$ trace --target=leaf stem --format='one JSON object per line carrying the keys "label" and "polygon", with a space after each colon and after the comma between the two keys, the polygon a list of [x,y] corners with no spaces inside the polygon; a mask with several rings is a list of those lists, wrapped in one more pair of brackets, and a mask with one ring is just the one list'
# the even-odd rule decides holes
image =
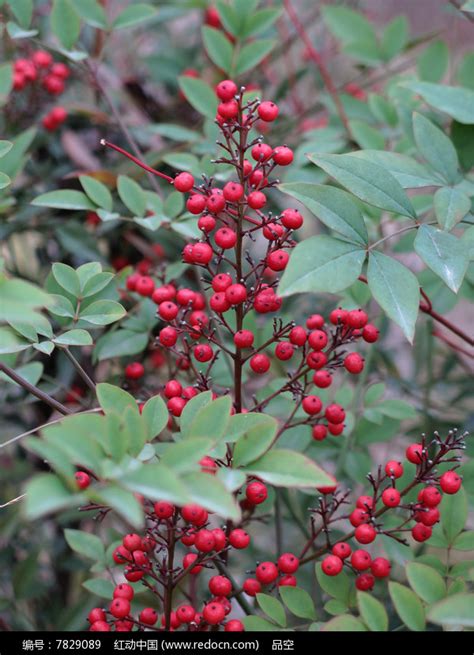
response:
{"label": "leaf stem", "polygon": [[34,385],[33,385],[4,363],[0,361],[0,372],[3,372],[15,382],[37,398],[64,415],[68,415],[72,413],[69,409],[48,394],[44,392]]}

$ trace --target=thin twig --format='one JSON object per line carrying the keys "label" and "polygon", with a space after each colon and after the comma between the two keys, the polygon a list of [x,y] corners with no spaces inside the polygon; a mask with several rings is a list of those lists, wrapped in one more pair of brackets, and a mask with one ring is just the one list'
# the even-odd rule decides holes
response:
{"label": "thin twig", "polygon": [[19,496],[13,499],[12,499],[6,503],[0,505],[0,509],[2,509],[15,503],[18,502],[26,496],[26,494],[23,494]]}
{"label": "thin twig", "polygon": [[33,395],[54,409],[65,415],[68,415],[72,413],[69,409],[46,393],[42,391],[37,387],[33,385],[4,363],[0,362],[0,372],[3,372],[15,382]]}
{"label": "thin twig", "polygon": [[91,390],[95,393],[96,387],[95,383],[92,379],[87,373],[79,362],[76,358],[70,351],[67,346],[62,348],[62,350],[70,361],[76,370],[83,380]]}

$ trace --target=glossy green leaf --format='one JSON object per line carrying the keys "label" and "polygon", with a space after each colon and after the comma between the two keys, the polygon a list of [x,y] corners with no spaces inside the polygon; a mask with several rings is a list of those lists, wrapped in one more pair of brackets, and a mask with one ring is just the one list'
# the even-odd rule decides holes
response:
{"label": "glossy green leaf", "polygon": [[90,26],[101,29],[107,29],[108,22],[106,14],[101,4],[96,0],[73,0],[74,7],[82,19]]}
{"label": "glossy green leaf", "polygon": [[246,632],[274,631],[278,631],[279,629],[275,624],[268,621],[260,617],[251,615],[243,617],[243,621],[245,628]]}
{"label": "glossy green leaf", "polygon": [[66,291],[75,297],[79,296],[81,290],[81,286],[79,278],[75,270],[71,267],[65,264],[57,262],[52,265],[52,274],[57,283]]}
{"label": "glossy green leaf", "polygon": [[161,433],[167,425],[169,414],[165,402],[159,395],[156,395],[147,400],[143,407],[141,414],[147,426],[148,438],[152,439]]}
{"label": "glossy green leaf", "polygon": [[70,190],[60,190],[45,193],[35,198],[31,203],[32,205],[40,207],[48,207],[57,209],[76,210],[92,210],[96,209],[96,205],[92,203],[86,195],[80,191]]}
{"label": "glossy green leaf", "polygon": [[95,325],[107,325],[120,319],[127,313],[123,306],[116,302],[111,300],[97,300],[89,305],[80,312],[80,319]]}
{"label": "glossy green leaf", "polygon": [[396,260],[376,251],[370,252],[367,276],[369,287],[375,299],[389,317],[399,325],[409,341],[413,341],[416,320],[418,315],[420,295],[418,280],[411,271]]}
{"label": "glossy green leaf", "polygon": [[257,603],[266,615],[276,623],[282,627],[286,627],[286,617],[284,607],[279,600],[267,594],[259,593],[256,596]]}
{"label": "glossy green leaf", "polygon": [[172,470],[160,464],[150,464],[148,463],[133,471],[127,472],[121,476],[119,481],[121,485],[133,492],[140,494],[155,501],[164,500],[181,505],[192,501],[192,499],[183,483]]}
{"label": "glossy green leaf", "polygon": [[452,626],[456,628],[465,627],[474,628],[474,594],[470,593],[460,593],[448,597],[432,606],[428,609],[428,620],[434,623],[445,626]]}
{"label": "glossy green leaf", "polygon": [[316,618],[316,613],[313,601],[307,591],[299,587],[287,586],[280,586],[279,592],[284,604],[292,614],[298,617],[313,620]]}
{"label": "glossy green leaf", "polygon": [[463,531],[467,518],[467,514],[468,510],[467,501],[465,490],[461,488],[458,493],[451,495],[445,494],[439,507],[441,514],[441,525],[445,536],[449,544],[453,544],[456,538]]}
{"label": "glossy green leaf", "polygon": [[226,489],[223,483],[214,476],[207,473],[190,473],[182,478],[188,493],[193,501],[201,505],[206,509],[213,512],[224,518],[228,518],[238,522],[241,518],[240,508],[232,495]]}
{"label": "glossy green leaf", "polygon": [[119,175],[117,182],[117,190],[122,201],[131,212],[137,216],[144,216],[146,209],[146,197],[144,192],[140,185],[132,179],[124,175]]}
{"label": "glossy green leaf", "polygon": [[447,44],[442,39],[430,42],[418,58],[417,63],[417,69],[419,77],[424,81],[434,83],[439,82],[444,76],[447,70],[449,61],[449,52]]}
{"label": "glossy green leaf", "polygon": [[288,183],[278,185],[279,190],[299,201],[325,224],[330,228],[341,234],[349,240],[363,246],[367,244],[367,229],[361,212],[357,204],[349,194],[333,187],[315,184],[303,183]]}
{"label": "glossy green leaf", "polygon": [[324,591],[336,599],[346,604],[349,602],[349,598],[351,585],[349,578],[344,571],[337,576],[328,576],[322,571],[321,564],[317,563],[315,566],[316,576],[319,584]]}
{"label": "glossy green leaf", "polygon": [[349,43],[357,40],[362,41],[366,40],[369,41],[375,38],[373,27],[367,19],[360,13],[348,7],[342,6],[334,6],[324,5],[321,11],[324,21],[333,35],[344,43]]}
{"label": "glossy green leaf", "polygon": [[99,362],[106,359],[118,356],[134,355],[145,350],[149,340],[148,333],[144,332],[137,332],[125,329],[120,329],[116,331],[107,333],[98,339],[95,349],[95,356]]}
{"label": "glossy green leaf", "polygon": [[345,614],[334,618],[327,622],[321,629],[321,631],[330,632],[332,631],[337,632],[350,632],[367,631],[367,629],[363,623],[355,617],[349,614]]}
{"label": "glossy green leaf", "polygon": [[156,10],[152,5],[145,3],[139,3],[135,2],[124,9],[117,17],[114,21],[113,26],[114,29],[124,29],[134,27],[148,20],[156,15]]}
{"label": "glossy green leaf", "polygon": [[264,39],[258,39],[243,46],[238,54],[233,71],[234,75],[238,76],[257,66],[272,50],[276,44],[276,40]]}
{"label": "glossy green leaf", "polygon": [[50,22],[52,31],[58,38],[61,43],[67,50],[71,50],[75,44],[79,36],[81,27],[80,18],[71,0],[53,0],[52,10],[50,16]]}
{"label": "glossy green leaf", "polygon": [[474,530],[463,532],[457,536],[452,546],[455,550],[466,551],[470,551],[474,552]]}
{"label": "glossy green leaf", "polygon": [[202,33],[204,46],[208,55],[215,65],[226,73],[229,73],[232,65],[233,47],[222,31],[208,26],[203,26]]}
{"label": "glossy green leaf", "polygon": [[[0,65],[0,106],[3,106],[7,101],[9,97],[12,87],[13,79],[13,71],[11,63],[7,63]],[[4,140],[2,143],[6,143]]]}
{"label": "glossy green leaf", "polygon": [[71,549],[89,559],[95,560],[96,562],[103,560],[105,552],[104,546],[99,538],[94,534],[86,532],[82,530],[70,529],[66,529],[64,532],[65,539]]}
{"label": "glossy green leaf", "polygon": [[52,340],[55,344],[59,345],[70,346],[85,346],[92,345],[93,341],[91,336],[86,330],[80,329],[73,329],[65,332]]}
{"label": "glossy green leaf", "polygon": [[273,417],[261,414],[262,419],[246,430],[244,434],[239,437],[235,445],[233,455],[233,465],[237,468],[249,464],[265,453],[270,447],[275,438],[278,426],[277,420]]}
{"label": "glossy green leaf", "polygon": [[214,92],[209,85],[202,80],[184,76],[180,76],[178,80],[180,88],[188,101],[197,111],[212,120],[215,120],[217,108],[217,100]]}
{"label": "glossy green leaf", "polygon": [[84,298],[86,298],[96,294],[103,290],[110,282],[114,277],[112,273],[102,272],[94,275],[90,278],[83,284],[81,296]]}
{"label": "glossy green leaf", "polygon": [[11,0],[8,4],[15,17],[18,21],[24,28],[28,28],[31,22],[34,8],[33,0]]}
{"label": "glossy green leaf", "polygon": [[429,225],[422,225],[418,230],[414,243],[414,247],[416,252],[430,269],[443,280],[448,287],[456,294],[462,283],[469,264],[468,250],[463,242],[453,235]]}
{"label": "glossy green leaf", "polygon": [[26,518],[30,520],[37,520],[46,514],[70,507],[77,503],[77,497],[69,492],[58,477],[49,473],[44,473],[35,476],[27,484],[25,490],[26,497],[23,505]]}
{"label": "glossy green leaf", "polygon": [[410,201],[397,181],[388,171],[367,160],[363,160],[359,157],[355,157],[351,155],[341,155],[328,154],[324,155],[309,155],[309,159],[322,168],[327,173],[356,196],[365,202],[385,210],[411,217],[416,219],[416,213]]}
{"label": "glossy green leaf", "polygon": [[213,443],[210,438],[197,437],[183,440],[172,444],[168,444],[166,449],[160,460],[161,463],[177,472],[189,472],[199,470],[198,464],[201,458],[207,455],[212,451]]}
{"label": "glossy green leaf", "polygon": [[450,139],[445,135],[443,131],[436,126],[424,116],[418,113],[414,113],[413,118],[413,130],[416,144],[421,155],[435,171],[441,174],[448,184],[455,184],[460,180],[459,163],[456,151]]}
{"label": "glossy green leaf", "polygon": [[348,287],[356,281],[361,272],[366,253],[360,246],[325,235],[319,235],[306,239],[298,244],[292,252],[289,263],[281,279],[277,292],[284,297],[297,293],[322,291],[332,293],[336,293]]}
{"label": "glossy green leaf", "polygon": [[388,618],[387,613],[382,603],[378,600],[370,593],[357,591],[357,603],[360,615],[367,627],[372,631],[386,632],[388,629]]}
{"label": "glossy green leaf", "polygon": [[243,38],[248,38],[267,30],[272,26],[281,14],[281,9],[275,8],[265,8],[258,11],[250,13],[246,16],[245,15],[244,25],[240,35]]}
{"label": "glossy green leaf", "polygon": [[301,488],[328,485],[333,483],[333,479],[326,473],[313,461],[300,453],[294,451],[283,449],[274,449],[243,468],[246,473],[255,475],[264,481],[276,486]]}
{"label": "glossy green leaf", "polygon": [[228,395],[220,398],[204,406],[197,412],[189,426],[188,430],[189,436],[194,438],[201,437],[210,437],[217,442],[224,437],[226,429],[230,419],[230,413],[232,402],[232,398]]}
{"label": "glossy green leaf", "polygon": [[139,411],[137,402],[133,396],[119,387],[108,383],[98,383],[96,389],[97,396],[100,405],[106,414],[109,413],[121,413],[128,407],[135,409],[137,415]]}
{"label": "glossy green leaf", "polygon": [[407,43],[409,35],[409,28],[406,16],[400,15],[388,23],[383,32],[381,40],[381,47],[385,59],[389,60],[401,52],[405,47]]}
{"label": "glossy green leaf", "polygon": [[99,578],[93,578],[83,582],[82,586],[90,592],[95,595],[109,600],[113,598],[113,592],[115,587],[111,581],[107,579]]}
{"label": "glossy green leaf", "polygon": [[142,528],[144,520],[144,514],[142,505],[132,492],[126,490],[116,484],[109,484],[105,487],[100,489],[95,496],[95,500],[99,503],[109,506],[122,518],[136,528]]}
{"label": "glossy green leaf", "polygon": [[471,208],[471,202],[469,198],[465,193],[458,189],[450,187],[444,187],[437,190],[434,196],[434,206],[436,217],[439,223],[444,230],[451,231],[469,212]]}
{"label": "glossy green leaf", "polygon": [[436,109],[447,114],[461,123],[466,124],[474,124],[474,90],[467,88],[436,84],[429,82],[408,81],[402,83],[402,86],[421,96],[427,104],[431,105]]}
{"label": "glossy green leaf", "polygon": [[81,175],[80,180],[81,184],[88,197],[97,205],[107,211],[112,211],[113,205],[112,195],[109,190],[104,184],[92,177],[87,175]]}
{"label": "glossy green leaf", "polygon": [[352,152],[351,156],[367,160],[382,167],[390,173],[398,182],[404,188],[421,188],[429,186],[441,186],[443,182],[442,178],[412,158],[406,155],[394,152],[368,149]]}
{"label": "glossy green leaf", "polygon": [[422,603],[412,590],[407,587],[396,582],[389,582],[389,592],[396,611],[399,617],[408,628],[413,631],[423,631],[426,625],[425,614]]}
{"label": "glossy green leaf", "polygon": [[409,584],[418,596],[424,601],[429,604],[438,601],[446,595],[446,585],[441,575],[433,568],[422,563],[414,562],[409,562],[406,567],[406,573]]}

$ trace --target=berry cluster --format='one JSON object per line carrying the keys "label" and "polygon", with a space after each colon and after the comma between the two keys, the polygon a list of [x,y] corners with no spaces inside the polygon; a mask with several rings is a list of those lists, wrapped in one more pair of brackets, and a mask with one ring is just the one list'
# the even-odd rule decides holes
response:
{"label": "berry cluster", "polygon": [[[55,61],[50,53],[43,50],[37,50],[28,58],[20,58],[14,61],[13,68],[13,91],[20,92],[29,87],[37,94],[39,90],[44,90],[49,96],[59,96],[64,92],[66,81],[70,75],[70,69],[65,63]],[[63,107],[57,106],[52,109],[43,117],[42,122],[44,128],[49,131],[54,131],[67,119],[67,112]]]}

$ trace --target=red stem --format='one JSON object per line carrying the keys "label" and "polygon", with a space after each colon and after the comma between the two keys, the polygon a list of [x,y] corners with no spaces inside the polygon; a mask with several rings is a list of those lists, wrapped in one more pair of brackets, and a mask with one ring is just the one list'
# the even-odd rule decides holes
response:
{"label": "red stem", "polygon": [[114,150],[125,156],[143,169],[152,174],[162,178],[166,180],[171,183],[173,183],[173,178],[149,166],[136,157],[129,153],[125,150],[118,146],[109,142],[104,139],[101,139],[100,144]]}

